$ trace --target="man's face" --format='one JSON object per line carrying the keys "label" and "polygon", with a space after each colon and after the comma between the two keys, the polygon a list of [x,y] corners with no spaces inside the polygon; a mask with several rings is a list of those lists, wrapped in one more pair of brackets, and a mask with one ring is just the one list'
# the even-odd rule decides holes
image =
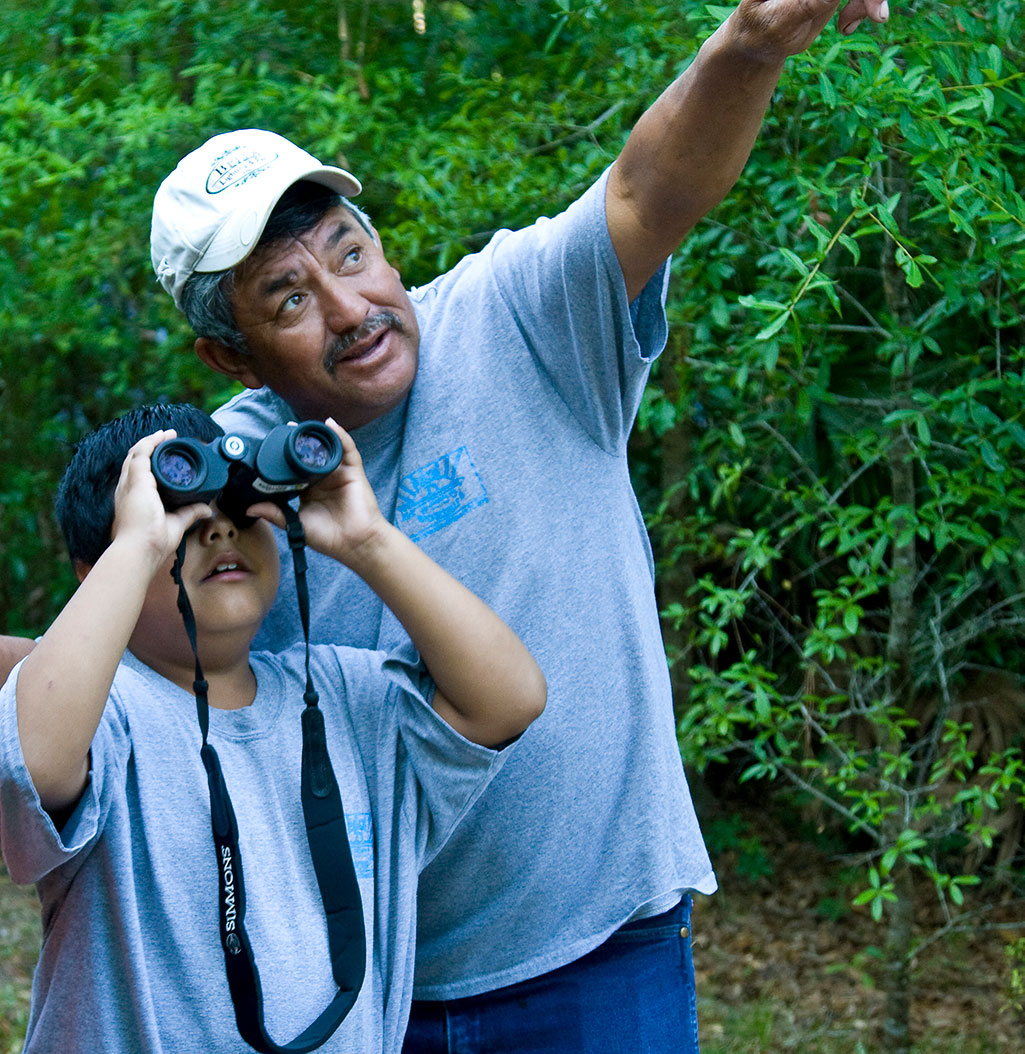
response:
{"label": "man's face", "polygon": [[389,265],[377,241],[343,205],[330,211],[311,232],[281,241],[255,253],[237,268],[234,290],[235,321],[247,340],[249,353],[239,358],[239,379],[249,387],[268,386],[284,399],[302,419],[334,417],[344,428],[358,428],[394,408],[411,389],[418,363],[419,331],[413,310],[397,270]]}

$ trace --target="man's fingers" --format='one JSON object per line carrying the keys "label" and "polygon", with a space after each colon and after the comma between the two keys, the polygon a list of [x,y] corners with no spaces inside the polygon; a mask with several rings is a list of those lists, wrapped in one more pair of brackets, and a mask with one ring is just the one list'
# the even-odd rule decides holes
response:
{"label": "man's fingers", "polygon": [[887,21],[889,17],[889,9],[888,0],[851,0],[842,9],[838,17],[838,28],[843,34],[852,34],[866,17],[877,23],[882,23]]}

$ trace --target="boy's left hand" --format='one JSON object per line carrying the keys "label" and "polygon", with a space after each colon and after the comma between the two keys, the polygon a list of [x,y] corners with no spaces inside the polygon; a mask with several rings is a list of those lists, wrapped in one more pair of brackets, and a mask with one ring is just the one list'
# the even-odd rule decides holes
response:
{"label": "boy's left hand", "polygon": [[[307,543],[313,548],[348,565],[364,545],[375,540],[388,524],[379,509],[375,496],[363,469],[362,460],[352,438],[331,417],[325,423],[340,439],[343,451],[342,461],[335,471],[303,492],[300,497],[300,518],[305,531]],[[284,515],[280,507],[271,502],[262,502],[248,508],[249,515],[261,516],[280,527],[285,528]]]}

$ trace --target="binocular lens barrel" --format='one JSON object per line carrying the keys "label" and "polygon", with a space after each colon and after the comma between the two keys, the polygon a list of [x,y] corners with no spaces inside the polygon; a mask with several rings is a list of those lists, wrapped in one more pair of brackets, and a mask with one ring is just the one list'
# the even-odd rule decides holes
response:
{"label": "binocular lens barrel", "polygon": [[336,434],[320,421],[306,421],[298,424],[276,426],[258,443],[249,443],[238,435],[229,434],[209,442],[183,437],[167,440],[158,446],[152,457],[152,464],[159,491],[166,507],[173,508],[192,502],[210,502],[216,500],[221,511],[240,527],[252,522],[245,512],[252,504],[267,500],[287,502],[312,483],[333,471],[342,459],[342,445]]}
{"label": "binocular lens barrel", "polygon": [[321,436],[311,431],[305,431],[296,435],[294,443],[294,450],[296,458],[303,467],[309,470],[315,471],[324,469],[328,463],[332,453]]}
{"label": "binocular lens barrel", "polygon": [[190,452],[187,448],[171,446],[159,451],[156,467],[162,480],[172,487],[182,490],[188,490],[195,487],[201,474],[200,469],[193,458],[189,456]]}

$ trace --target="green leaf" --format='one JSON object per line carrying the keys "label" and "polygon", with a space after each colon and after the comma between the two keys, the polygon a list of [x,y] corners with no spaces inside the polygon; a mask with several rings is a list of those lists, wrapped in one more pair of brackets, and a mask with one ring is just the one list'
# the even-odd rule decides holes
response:
{"label": "green leaf", "polygon": [[[790,318],[790,312],[788,310],[781,313],[767,325],[760,330],[755,336],[755,340],[759,342],[766,342],[783,328]],[[773,365],[778,355],[778,347],[773,358]]]}

